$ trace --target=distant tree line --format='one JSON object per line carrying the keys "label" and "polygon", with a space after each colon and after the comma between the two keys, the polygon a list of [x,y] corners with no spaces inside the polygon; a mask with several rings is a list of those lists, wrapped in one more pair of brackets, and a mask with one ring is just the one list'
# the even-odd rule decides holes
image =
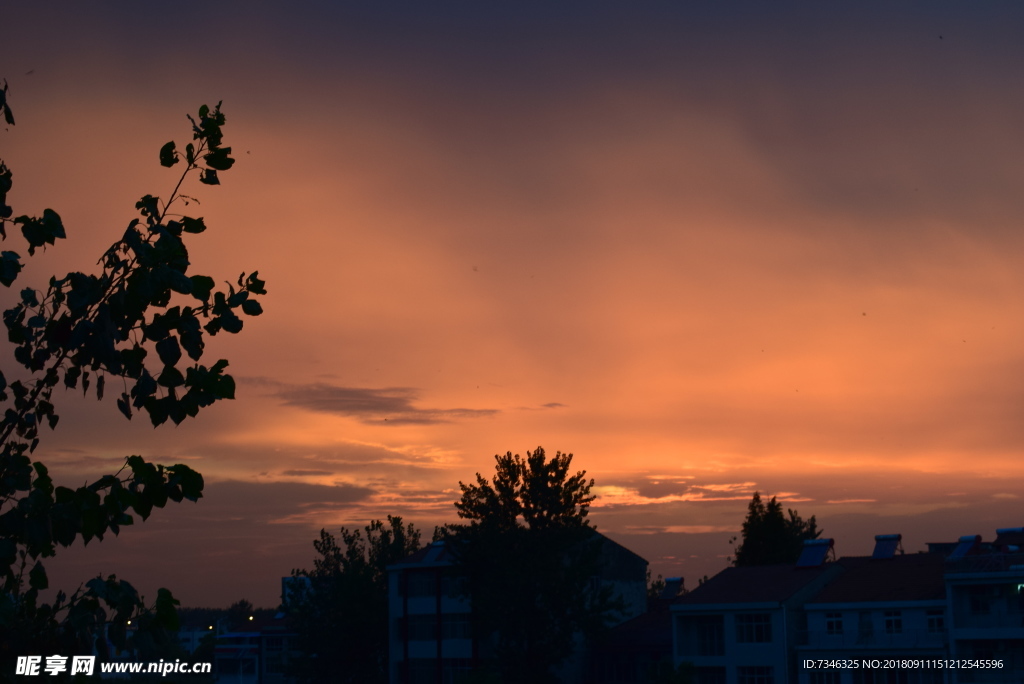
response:
{"label": "distant tree line", "polygon": [[[461,522],[436,528],[433,541],[444,541],[456,559],[454,571],[467,580],[462,586],[472,602],[473,637],[493,645],[493,657],[483,663],[470,681],[511,684],[556,682],[555,670],[573,650],[578,634],[593,640],[622,606],[606,590],[594,591],[591,579],[600,573],[599,551],[588,515],[594,481],[571,471],[572,455],[559,453],[549,459],[541,447],[523,457],[511,453],[495,456],[495,474],[489,479],[478,473],[473,484],[460,483],[461,497],[455,504]],[[308,583],[297,583],[287,602],[299,634],[301,653],[290,672],[304,682],[384,683],[388,681],[388,567],[421,549],[422,533],[400,517],[389,515],[386,522],[375,520],[361,530],[340,529],[340,540],[323,529],[314,544],[316,552],[313,569],[292,571],[295,577],[308,578]],[[795,562],[805,540],[820,536],[814,516],[805,521],[793,509],[785,513],[774,497],[766,504],[756,492],[750,502],[733,563],[740,566]],[[667,666],[654,674],[653,682],[692,682],[692,672]],[[647,577],[649,599],[656,600],[665,588],[665,579]]]}

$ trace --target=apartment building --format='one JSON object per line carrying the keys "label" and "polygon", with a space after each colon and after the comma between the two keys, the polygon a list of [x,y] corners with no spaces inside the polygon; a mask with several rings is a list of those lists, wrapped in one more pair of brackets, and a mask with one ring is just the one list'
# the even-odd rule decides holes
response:
{"label": "apartment building", "polygon": [[[861,662],[865,659],[888,661],[947,658],[949,654],[946,620],[945,558],[939,554],[897,554],[900,535],[879,535],[872,557],[840,558],[841,572],[803,607],[806,626],[795,645],[798,665],[806,661]],[[828,670],[797,666],[798,684],[860,684],[891,676],[900,684],[938,684],[944,681],[941,669],[904,668],[891,674],[850,667]]]}
{"label": "apartment building", "polygon": [[995,541],[988,550],[984,548],[980,537],[963,537],[959,549],[947,564],[945,575],[947,594],[946,612],[950,643],[950,653],[952,658],[1001,662],[1001,667],[958,671],[958,682],[1024,682],[1024,527],[998,529]]}
{"label": "apartment building", "polygon": [[[459,681],[479,666],[489,655],[489,645],[472,638],[472,603],[466,595],[464,580],[458,575],[451,550],[445,542],[439,540],[389,567],[389,659],[390,681],[394,684],[449,684]],[[607,587],[624,602],[625,611],[617,617],[620,622],[642,614],[646,608],[646,560],[604,536],[596,533],[601,545],[602,572],[594,581],[595,588]],[[566,682],[581,681],[585,668],[582,638],[580,648],[564,665],[559,674]]]}
{"label": "apartment building", "polygon": [[[673,662],[693,664],[696,684],[909,684],[1024,683],[1024,528],[1001,528],[993,542],[984,542],[979,534],[962,537],[957,542],[929,544],[929,553],[904,554],[899,535],[879,535],[871,557],[843,557],[833,561],[820,551],[832,540],[814,540],[797,564],[726,569],[672,605]],[[971,667],[929,666],[893,667],[901,661],[944,663],[966,661]],[[808,667],[807,662],[858,663],[861,667]],[[880,667],[865,667],[864,662],[882,663]]]}
{"label": "apartment building", "polygon": [[795,681],[797,663],[793,647],[804,628],[803,606],[843,570],[839,564],[827,561],[833,540],[828,539],[805,545],[805,552],[797,564],[728,568],[677,600],[673,607],[674,661],[677,666],[685,662],[693,663],[696,684],[778,684]]}

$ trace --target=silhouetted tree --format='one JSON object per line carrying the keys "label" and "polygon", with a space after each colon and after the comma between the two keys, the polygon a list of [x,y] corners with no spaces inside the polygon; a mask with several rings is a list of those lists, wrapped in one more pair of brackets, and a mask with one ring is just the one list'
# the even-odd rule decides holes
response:
{"label": "silhouetted tree", "polygon": [[247,624],[254,615],[255,610],[253,604],[244,598],[232,604],[228,609],[226,616],[229,627],[229,629],[233,631],[246,629]]}
{"label": "silhouetted tree", "polygon": [[[762,501],[759,492],[755,492],[748,507],[748,513],[742,527],[742,539],[735,552],[734,566],[748,566],[793,563],[799,558],[804,540],[817,539],[821,533],[813,515],[806,522],[792,509],[787,509],[788,517],[784,515],[781,504],[774,497],[766,504]],[[735,536],[731,543],[736,541]]]}
{"label": "silhouetted tree", "polygon": [[292,576],[309,578],[308,590],[297,583],[292,596],[287,597],[286,606],[292,615],[299,633],[303,657],[291,667],[293,674],[305,681],[367,683],[386,682],[388,678],[388,591],[386,566],[406,557],[420,548],[420,532],[410,523],[404,526],[401,517],[389,516],[386,524],[376,519],[365,527],[365,540],[361,531],[341,528],[341,547],[333,535],[321,529],[320,539],[313,543],[318,554],[312,571],[294,570]]}
{"label": "silhouetted tree", "polygon": [[607,590],[595,590],[595,580],[600,574],[600,541],[588,519],[593,480],[587,480],[583,471],[570,475],[572,455],[558,453],[549,460],[541,446],[524,458],[516,455],[495,456],[495,475],[490,481],[478,473],[475,484],[460,484],[462,499],[455,504],[460,517],[469,523],[448,526],[442,532],[457,559],[458,570],[466,575],[476,638],[486,646],[493,644],[500,680],[506,684],[554,682],[553,669],[571,653],[578,635],[591,636],[603,627],[611,613],[621,608]]}
{"label": "silhouetted tree", "polygon": [[665,578],[659,573],[656,579],[652,579],[651,571],[648,569],[646,574],[647,594],[648,600],[658,599],[664,591],[666,586]]}
{"label": "silhouetted tree", "polygon": [[[54,429],[60,420],[52,401],[54,388],[77,389],[102,399],[109,379],[119,393],[115,405],[129,420],[135,411],[145,411],[155,427],[170,419],[177,424],[220,399],[233,399],[235,386],[222,359],[208,367],[198,363],[204,352],[204,333],[238,332],[243,325],[238,313],[257,315],[263,310],[253,296],[266,293],[256,273],[238,278],[238,288],[215,292],[212,277],[186,274],[190,263],[183,237],[206,229],[203,219],[169,213],[183,197],[178,190],[193,171],[205,185],[218,184],[217,172],[232,167],[231,148],[222,145],[224,118],[219,106],[202,106],[192,123],[193,141],[180,153],[172,141],[160,148],[159,163],[168,168],[183,160],[186,166],[166,202],[147,194],[135,205],[142,216],[130,222],[119,239],[100,257],[100,274],[75,273],[50,278],[45,289],[24,288],[3,318],[18,367],[15,379],[0,376],[0,515],[0,670],[12,673],[15,655],[90,653],[102,631],[118,646],[126,645],[126,624],[132,619],[135,649],[153,648],[177,622],[174,596],[160,588],[154,608],[145,607],[133,586],[114,577],[92,579],[69,597],[60,591],[52,603],[40,602],[40,592],[49,586],[42,560],[79,538],[87,544],[149,515],[169,501],[196,500],[202,496],[203,476],[184,465],[158,466],[131,455],[119,471],[76,489],[54,485],[46,465],[31,459],[45,428]],[[66,236],[62,220],[51,208],[38,217],[14,214],[6,199],[12,188],[12,171],[0,160],[0,238],[7,240],[7,228],[19,227],[29,256]],[[0,252],[0,283],[11,288],[24,266],[15,251]],[[0,94],[0,109],[8,126],[14,124],[6,82]]]}

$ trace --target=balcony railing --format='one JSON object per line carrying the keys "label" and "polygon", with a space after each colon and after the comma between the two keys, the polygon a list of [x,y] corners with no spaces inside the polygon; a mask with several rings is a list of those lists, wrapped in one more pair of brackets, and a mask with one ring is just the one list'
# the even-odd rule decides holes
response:
{"label": "balcony railing", "polygon": [[1020,612],[980,614],[972,614],[957,612],[954,618],[953,630],[968,629],[1024,629],[1024,613]]}
{"label": "balcony railing", "polygon": [[1012,566],[1021,566],[1015,571],[1024,578],[1024,553],[1017,553],[991,553],[969,556],[953,561],[946,562],[945,570],[947,574],[996,572],[1009,572]]}
{"label": "balcony railing", "polygon": [[917,630],[904,630],[897,633],[848,631],[837,634],[821,630],[805,630],[798,634],[798,646],[816,649],[914,649],[941,649],[949,642],[946,630],[937,631]]}

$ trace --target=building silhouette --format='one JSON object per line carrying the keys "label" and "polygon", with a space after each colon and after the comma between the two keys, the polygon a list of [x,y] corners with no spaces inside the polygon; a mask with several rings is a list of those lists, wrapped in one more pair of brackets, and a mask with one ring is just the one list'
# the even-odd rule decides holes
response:
{"label": "building silhouette", "polygon": [[[455,570],[455,559],[446,541],[436,541],[389,568],[389,651],[390,681],[394,684],[447,684],[459,681],[480,667],[491,655],[490,644],[474,638],[472,624],[472,602],[467,593],[464,581]],[[646,610],[646,560],[595,531],[600,542],[601,570],[599,576],[592,578],[593,590],[608,588],[623,602],[624,611],[616,617],[616,625],[641,614]],[[557,673],[565,682],[582,682],[587,665],[583,639],[579,638],[579,647]]]}
{"label": "building silhouette", "polygon": [[994,541],[986,544],[978,535],[967,536],[954,543],[929,544],[929,552],[903,554],[899,535],[877,535],[873,556],[832,559],[821,549],[832,546],[832,540],[805,541],[804,554],[796,564],[726,569],[671,605],[674,664],[692,663],[695,684],[935,684],[1024,682],[1024,528],[999,528]]}

